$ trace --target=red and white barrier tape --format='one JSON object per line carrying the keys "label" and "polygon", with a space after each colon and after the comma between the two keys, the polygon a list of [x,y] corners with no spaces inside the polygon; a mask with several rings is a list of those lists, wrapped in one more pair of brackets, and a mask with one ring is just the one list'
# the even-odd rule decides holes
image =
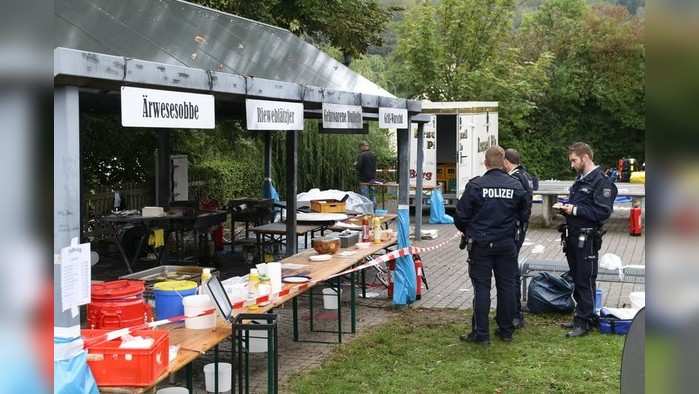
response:
{"label": "red and white barrier tape", "polygon": [[[440,243],[427,247],[407,247],[396,250],[369,260],[363,264],[333,275],[320,281],[311,281],[294,286],[285,288],[279,292],[258,297],[254,301],[254,303],[244,299],[238,299],[231,302],[232,306],[234,310],[253,305],[260,306],[264,306],[273,301],[292,293],[300,293],[313,286],[318,283],[354,272],[358,271],[408,255],[412,255],[435,250],[445,246],[452,241],[460,237],[461,233],[457,232],[454,236]],[[216,312],[213,308],[194,316],[176,316],[132,327],[124,328],[108,332],[101,336],[92,338],[85,341],[85,348],[107,342],[125,335],[130,334],[139,329],[154,328],[164,325],[183,321],[187,318],[191,318],[205,316]]]}

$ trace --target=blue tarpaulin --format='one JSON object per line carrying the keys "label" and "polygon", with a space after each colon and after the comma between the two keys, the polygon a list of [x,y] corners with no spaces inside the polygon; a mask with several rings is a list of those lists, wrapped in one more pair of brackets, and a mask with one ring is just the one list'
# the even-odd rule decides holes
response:
{"label": "blue tarpaulin", "polygon": [[[416,298],[416,273],[412,254],[397,258],[393,279],[394,284],[393,301],[393,305],[405,305],[414,302]],[[409,230],[409,211],[407,207],[398,210],[398,214],[397,239],[399,248],[410,247]]]}
{"label": "blue tarpaulin", "polygon": [[264,180],[263,185],[263,197],[267,199],[271,199],[275,202],[279,202],[279,197],[278,193],[274,187],[271,178],[270,180],[269,178]]}
{"label": "blue tarpaulin", "polygon": [[[99,391],[86,361],[87,352],[81,350],[71,357],[61,360],[54,360],[54,394],[99,394]],[[65,339],[54,337],[54,343],[65,343],[71,341],[71,339]],[[78,339],[72,339],[73,342]]]}
{"label": "blue tarpaulin", "polygon": [[429,224],[453,224],[454,222],[453,217],[445,213],[444,200],[441,191],[434,189],[431,194],[430,209],[430,215]]}

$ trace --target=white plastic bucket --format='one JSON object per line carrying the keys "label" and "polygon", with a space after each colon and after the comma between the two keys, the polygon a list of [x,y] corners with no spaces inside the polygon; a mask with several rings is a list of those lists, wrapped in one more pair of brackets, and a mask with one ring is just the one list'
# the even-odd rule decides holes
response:
{"label": "white plastic bucket", "polygon": [[[229,363],[218,363],[218,392],[226,392],[231,390],[232,365]],[[204,366],[205,382],[205,387],[207,392],[215,392],[215,382],[214,378],[215,364],[211,363]]]}
{"label": "white plastic bucket", "polygon": [[323,296],[323,305],[324,309],[331,310],[338,310],[338,303],[337,290],[330,288],[325,288],[322,290]]}
{"label": "white plastic bucket", "polygon": [[631,303],[632,308],[639,309],[645,306],[645,292],[630,292],[629,296]]}
{"label": "white plastic bucket", "polygon": [[[268,336],[266,330],[249,330],[249,353],[267,353]],[[253,321],[253,323],[258,323],[263,324],[266,322],[260,321]]]}
{"label": "white plastic bucket", "polygon": [[[192,295],[183,298],[184,312],[185,316],[196,316],[208,310],[214,309],[214,306],[209,296],[210,295]],[[185,328],[190,329],[210,329],[215,327],[216,323],[216,313],[210,313],[212,314],[193,318],[185,318]]]}
{"label": "white plastic bucket", "polygon": [[189,390],[187,388],[179,387],[165,387],[167,388],[163,388],[156,391],[156,394],[189,394]]}

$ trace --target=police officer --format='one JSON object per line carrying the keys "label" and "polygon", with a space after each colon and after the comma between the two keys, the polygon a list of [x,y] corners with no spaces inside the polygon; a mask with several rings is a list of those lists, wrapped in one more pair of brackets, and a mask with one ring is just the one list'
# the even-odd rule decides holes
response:
{"label": "police officer", "polygon": [[597,322],[594,310],[594,303],[598,265],[598,253],[601,246],[603,232],[602,227],[613,211],[613,203],[617,195],[617,188],[593,162],[593,151],[587,143],[578,142],[568,147],[568,155],[571,167],[579,174],[570,190],[569,203],[561,206],[559,209],[566,219],[566,224],[560,228],[562,244],[574,282],[574,299],[576,303],[574,322],[561,325],[570,330],[567,334],[568,337],[584,336]]}
{"label": "police officer", "polygon": [[[504,167],[508,174],[517,180],[526,192],[528,212],[524,221],[518,223],[515,239],[517,248],[517,259],[519,260],[519,253],[525,239],[532,205],[534,183],[533,178],[526,170],[521,163],[521,155],[517,150],[509,148],[505,152]],[[515,296],[515,315],[513,323],[516,329],[524,327],[524,317],[521,305],[521,274],[518,268],[515,272],[514,280],[515,284],[514,288]]]}
{"label": "police officer", "polygon": [[491,277],[494,271],[497,293],[497,303],[496,320],[498,328],[494,333],[504,341],[511,341],[514,328],[513,323],[515,302],[514,297],[514,278],[517,267],[515,237],[517,220],[523,221],[528,213],[526,193],[519,182],[504,172],[504,150],[498,146],[492,146],[485,153],[485,164],[487,171],[483,176],[472,178],[466,186],[457,206],[455,225],[467,237],[469,253],[469,274],[474,290],[472,332],[459,338],[465,341],[481,344],[489,344],[488,318],[490,306]]}

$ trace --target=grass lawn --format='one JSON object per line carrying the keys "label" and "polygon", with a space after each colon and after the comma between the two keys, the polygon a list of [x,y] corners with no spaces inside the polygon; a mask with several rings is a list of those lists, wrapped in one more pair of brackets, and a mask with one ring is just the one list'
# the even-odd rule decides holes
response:
{"label": "grass lawn", "polygon": [[573,339],[564,337],[565,332],[558,324],[569,320],[570,316],[527,316],[527,326],[516,333],[513,343],[502,343],[492,333],[496,323],[491,322],[491,346],[484,347],[462,342],[458,338],[460,334],[470,331],[470,311],[416,309],[405,311],[389,323],[361,333],[359,338],[341,347],[319,368],[291,378],[288,388],[294,393],[476,393],[549,392],[608,393],[619,392],[619,373],[624,336],[600,335],[597,331],[585,337]]}

